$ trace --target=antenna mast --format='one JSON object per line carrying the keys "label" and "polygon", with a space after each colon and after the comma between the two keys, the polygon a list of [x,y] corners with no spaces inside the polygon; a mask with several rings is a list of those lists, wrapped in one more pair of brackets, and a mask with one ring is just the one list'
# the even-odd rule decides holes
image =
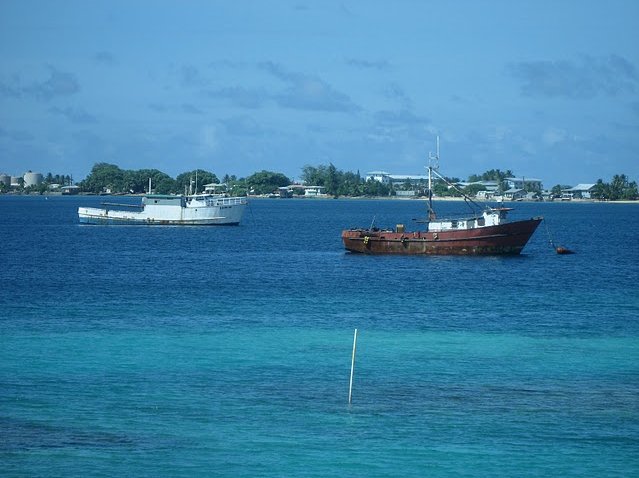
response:
{"label": "antenna mast", "polygon": [[435,219],[436,215],[433,209],[432,204],[432,198],[433,194],[432,185],[432,175],[433,169],[436,173],[439,168],[439,136],[437,136],[436,141],[436,153],[429,152],[428,179],[428,217],[429,221]]}

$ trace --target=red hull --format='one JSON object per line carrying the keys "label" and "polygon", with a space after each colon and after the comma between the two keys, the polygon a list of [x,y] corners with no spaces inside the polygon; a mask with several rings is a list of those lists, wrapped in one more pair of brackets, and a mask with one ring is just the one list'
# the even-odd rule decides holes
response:
{"label": "red hull", "polygon": [[396,232],[392,231],[356,229],[342,231],[342,238],[345,248],[351,252],[371,254],[432,255],[515,255],[520,253],[543,218],[532,218],[532,219],[501,224],[494,226],[436,232]]}

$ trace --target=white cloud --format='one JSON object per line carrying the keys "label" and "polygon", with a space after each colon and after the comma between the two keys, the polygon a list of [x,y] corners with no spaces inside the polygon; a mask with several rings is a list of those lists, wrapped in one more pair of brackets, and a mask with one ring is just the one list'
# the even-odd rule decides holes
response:
{"label": "white cloud", "polygon": [[198,151],[198,155],[203,156],[208,156],[214,154],[217,150],[219,146],[219,142],[218,133],[217,129],[215,125],[206,125],[201,128],[199,136]]}
{"label": "white cloud", "polygon": [[549,146],[553,146],[557,144],[562,143],[566,140],[568,136],[566,131],[562,129],[554,128],[548,128],[543,132],[542,136],[542,140],[545,145]]}

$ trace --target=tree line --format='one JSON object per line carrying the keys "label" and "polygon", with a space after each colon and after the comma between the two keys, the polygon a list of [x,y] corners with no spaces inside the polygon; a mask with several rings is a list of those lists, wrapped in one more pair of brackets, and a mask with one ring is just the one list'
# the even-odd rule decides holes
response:
{"label": "tree line", "polygon": [[[220,178],[212,172],[200,169],[183,172],[174,179],[167,174],[156,169],[124,170],[115,165],[107,163],[96,163],[86,178],[78,183],[81,191],[98,194],[106,193],[117,194],[139,194],[148,193],[150,178],[153,192],[159,194],[168,194],[199,193],[204,191],[205,185],[210,184],[220,184]],[[221,180],[227,186],[227,190],[236,195],[259,194],[268,194],[279,187],[289,185],[290,181],[284,174],[266,171],[260,171],[246,178],[238,178],[234,175],[224,175]]]}
{"label": "tree line", "polygon": [[[186,192],[197,177],[197,184],[193,184],[194,192],[202,192],[205,184],[221,182],[214,173],[200,169],[185,172],[178,175],[175,179],[157,169],[123,170],[114,164],[98,163],[93,168],[89,176],[78,184],[83,192],[101,193],[109,190],[114,193],[140,194],[147,192],[149,178],[151,178],[154,192],[162,194],[177,194]],[[385,184],[375,180],[363,178],[359,172],[343,171],[330,164],[316,166],[306,165],[302,168],[301,180],[304,184],[324,187],[326,194],[337,197],[342,196],[356,197],[365,196],[369,197],[392,196],[403,190],[415,191],[418,196],[424,196],[428,194],[426,180],[415,182],[406,181],[402,184]],[[235,195],[260,195],[273,193],[277,188],[291,185],[292,180],[282,173],[263,170],[244,178],[239,178],[234,175],[224,175],[220,180],[227,185],[228,191]],[[592,198],[604,200],[626,200],[638,198],[637,183],[630,180],[625,174],[615,175],[609,184],[599,179],[592,194]],[[461,196],[462,192],[473,197],[479,191],[486,188],[479,184],[472,184],[460,189],[451,188],[449,184],[460,183],[459,178],[449,177],[445,180],[433,179],[433,193],[439,197]],[[512,170],[491,169],[481,174],[471,174],[466,182],[496,181],[500,190],[505,189],[505,178],[516,177]],[[560,192],[565,186],[556,185],[552,190]]]}
{"label": "tree line", "polygon": [[610,183],[606,183],[602,179],[598,179],[593,192],[593,196],[595,199],[606,200],[635,200],[639,198],[638,186],[636,181],[630,181],[628,177],[624,174],[619,175],[614,175]]}
{"label": "tree line", "polygon": [[[183,172],[174,178],[157,169],[126,170],[110,163],[97,163],[93,167],[89,175],[77,184],[83,193],[142,194],[148,192],[149,177],[152,183],[153,192],[160,194],[180,194],[188,192],[191,187],[193,192],[202,192],[206,183],[225,183],[229,192],[234,195],[261,195],[273,193],[280,187],[291,186],[292,180],[282,173],[263,170],[244,178],[239,178],[234,175],[225,175],[221,178],[211,172],[200,169]],[[385,184],[375,180],[363,178],[359,172],[343,171],[330,164],[316,166],[306,165],[302,168],[301,181],[307,185],[324,187],[326,194],[331,196],[368,197],[393,196],[402,191],[415,191],[417,196],[426,196],[428,187],[427,181],[408,181],[398,184]],[[505,178],[517,176],[510,170],[491,169],[481,174],[471,174],[466,182],[472,183],[463,188],[452,188],[448,185],[460,182],[459,178],[433,179],[433,192],[436,196],[445,197],[466,195],[475,196],[479,191],[487,189],[479,181],[496,181],[500,192],[506,188]],[[593,198],[603,200],[630,200],[638,198],[637,183],[631,180],[624,174],[614,176],[609,184],[599,178],[592,194]],[[34,192],[44,193],[50,184],[72,185],[72,177],[63,175],[54,175],[48,173],[43,184],[29,188]],[[568,186],[555,185],[550,191],[558,197]],[[6,189],[0,183],[0,193]]]}

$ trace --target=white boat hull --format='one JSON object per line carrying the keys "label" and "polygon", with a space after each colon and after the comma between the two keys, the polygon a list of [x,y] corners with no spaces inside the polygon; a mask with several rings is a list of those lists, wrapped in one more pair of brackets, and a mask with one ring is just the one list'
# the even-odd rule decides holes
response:
{"label": "white boat hull", "polygon": [[197,197],[185,198],[177,197],[169,199],[151,196],[146,196],[143,201],[140,211],[121,210],[123,205],[117,205],[113,208],[98,208],[82,207],[78,208],[78,215],[80,223],[85,224],[154,225],[239,225],[248,201],[244,198],[206,197]]}

